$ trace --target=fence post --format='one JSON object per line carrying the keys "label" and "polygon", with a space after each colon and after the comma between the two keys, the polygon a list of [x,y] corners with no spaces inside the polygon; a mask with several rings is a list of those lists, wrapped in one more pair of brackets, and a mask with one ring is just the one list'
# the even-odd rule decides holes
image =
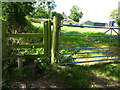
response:
{"label": "fence post", "polygon": [[19,56],[18,59],[18,69],[19,67],[20,71],[23,66],[22,58],[23,60],[22,56]]}
{"label": "fence post", "polygon": [[49,59],[51,63],[51,22],[52,21],[48,20],[48,27],[47,34],[47,38],[48,50],[47,48],[48,52],[48,56],[47,56]]}
{"label": "fence post", "polygon": [[52,40],[52,46],[51,55],[52,53],[51,60],[51,64],[55,63],[56,62],[58,58],[57,59],[59,52],[59,44],[58,46],[59,42],[59,38],[60,26],[60,19],[54,16],[53,23],[53,27]]}
{"label": "fence post", "polygon": [[45,21],[44,24],[44,53],[45,57],[47,57],[50,61],[51,63],[51,21],[49,20],[47,21]]}
{"label": "fence post", "polygon": [[47,57],[48,55],[48,51],[47,53],[48,48],[47,37],[47,30],[48,22],[46,20],[44,23],[44,33],[43,31],[44,35],[43,37],[44,39],[44,56]]}
{"label": "fence post", "polygon": [[6,33],[7,27],[5,22],[3,20],[2,22],[2,59],[6,59],[7,57],[7,52],[8,54],[7,49],[7,40]]}
{"label": "fence post", "polygon": [[0,72],[0,76],[1,74],[0,79],[0,90],[2,90],[2,20],[0,18],[0,69],[1,67]]}

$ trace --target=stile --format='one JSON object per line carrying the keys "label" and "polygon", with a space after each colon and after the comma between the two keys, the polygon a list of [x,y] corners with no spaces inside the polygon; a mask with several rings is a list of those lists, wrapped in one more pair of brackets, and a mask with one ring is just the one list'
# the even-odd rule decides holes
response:
{"label": "stile", "polygon": [[32,44],[34,45],[30,44],[31,45],[27,44],[29,45],[9,45],[6,47],[11,48],[41,48],[45,45],[42,44],[37,44],[39,45]]}
{"label": "stile", "polygon": [[27,37],[31,38],[38,37],[36,38],[43,37],[43,34],[41,33],[18,33],[16,34],[7,34],[7,37]]}

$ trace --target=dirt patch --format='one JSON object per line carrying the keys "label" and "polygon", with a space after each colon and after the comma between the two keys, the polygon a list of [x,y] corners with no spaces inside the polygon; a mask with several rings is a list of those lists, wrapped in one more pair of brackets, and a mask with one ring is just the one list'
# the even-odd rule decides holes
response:
{"label": "dirt patch", "polygon": [[[47,88],[65,88],[64,83],[63,85],[62,81],[59,81],[49,77],[38,75],[37,75],[34,80],[34,77],[33,79],[23,80],[16,81],[16,79],[13,83],[13,85],[18,85],[20,89],[21,88],[42,88],[40,89],[44,88],[42,89]],[[36,79],[36,78],[37,78],[38,79]]]}

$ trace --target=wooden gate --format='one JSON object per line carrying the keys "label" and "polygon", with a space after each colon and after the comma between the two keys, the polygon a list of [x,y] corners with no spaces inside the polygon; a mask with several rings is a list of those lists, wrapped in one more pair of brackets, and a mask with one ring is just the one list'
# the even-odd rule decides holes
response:
{"label": "wooden gate", "polygon": [[[51,21],[49,20],[47,21],[45,21],[44,24],[44,28],[43,33],[23,33],[9,34],[8,35],[7,30],[5,22],[2,22],[2,59],[5,60],[11,58],[18,58],[18,67],[21,64],[22,60],[22,58],[39,58],[43,56],[49,58],[47,59],[51,60]],[[43,49],[43,53],[36,55],[28,55],[17,52],[13,53],[14,54],[9,54],[8,50],[12,50],[11,51],[14,49],[25,49],[23,48],[28,49],[32,49],[39,48]],[[43,41],[38,40],[38,42],[37,42],[38,44],[22,44],[22,42],[18,43],[20,44],[13,45],[9,43],[11,42],[9,42],[12,38],[16,39],[16,40],[21,38],[25,39],[24,38],[34,39],[33,38],[41,39]],[[43,43],[40,43],[41,42]]]}

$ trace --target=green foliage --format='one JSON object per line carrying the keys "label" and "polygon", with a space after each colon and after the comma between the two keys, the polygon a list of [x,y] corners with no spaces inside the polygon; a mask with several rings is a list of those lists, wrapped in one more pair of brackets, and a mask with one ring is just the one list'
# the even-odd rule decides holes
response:
{"label": "green foliage", "polygon": [[120,18],[118,18],[117,17],[116,22],[118,25],[119,27],[120,25]]}
{"label": "green foliage", "polygon": [[47,57],[40,57],[42,58],[38,58],[34,60],[34,62],[38,67],[39,68],[43,69],[44,70],[48,68],[50,61]]}
{"label": "green foliage", "polygon": [[14,58],[11,59],[3,60],[2,64],[3,62],[2,69],[2,88],[5,90],[9,89],[11,86],[11,82],[13,79],[12,74],[13,76],[14,70],[15,66],[16,68],[17,63],[14,59]]}
{"label": "green foliage", "polygon": [[3,16],[2,14],[4,20],[6,21],[8,25],[8,29],[10,30],[7,30],[11,33],[12,30],[17,30],[18,32],[18,30],[22,31],[23,27],[27,26],[29,22],[28,21],[26,18],[27,15],[31,15],[31,13],[34,9],[33,4],[32,2],[3,2],[2,4],[2,8],[3,14],[2,12]]}
{"label": "green foliage", "polygon": [[86,70],[87,69],[81,66],[73,66],[71,67],[67,66],[63,68],[59,68],[55,71],[50,72],[52,78],[53,78],[59,81],[64,85],[66,86],[64,87],[71,88],[90,88],[90,81],[91,81],[89,76],[85,73]]}
{"label": "green foliage", "polygon": [[32,68],[28,68],[30,67],[26,65],[20,69],[18,67],[14,68],[14,72],[16,73],[12,73],[15,75],[13,75],[14,79],[20,78],[19,79],[25,78],[32,77],[32,73],[33,73],[31,69]]}
{"label": "green foliage", "polygon": [[2,20],[2,2],[0,0],[0,20]]}
{"label": "green foliage", "polygon": [[36,8],[33,13],[32,17],[37,18],[52,18],[52,14],[51,14],[54,9],[55,9],[56,5],[54,0],[49,1],[47,0],[40,0],[42,1],[37,0],[37,3],[35,5]]}
{"label": "green foliage", "polygon": [[35,6],[38,8],[39,7],[43,7],[44,8],[49,12],[50,12],[55,9],[56,5],[54,0],[37,0],[37,2]]}
{"label": "green foliage", "polygon": [[46,11],[46,9],[42,7],[40,7],[36,9],[33,13],[32,17],[37,18],[50,18],[50,15],[48,11]]}
{"label": "green foliage", "polygon": [[70,9],[71,13],[69,17],[71,19],[77,22],[79,22],[80,18],[82,18],[83,14],[79,7],[75,5]]}
{"label": "green foliage", "polygon": [[113,9],[115,10],[111,11],[109,16],[111,19],[115,19],[118,18],[119,13],[118,10],[119,9]]}
{"label": "green foliage", "polygon": [[120,9],[113,9],[115,10],[111,11],[109,16],[110,18],[115,20],[119,27],[120,25],[120,19],[119,14],[120,16]]}
{"label": "green foliage", "polygon": [[[104,77],[105,79],[105,77],[109,77],[109,80],[112,80],[107,83],[115,83],[114,79],[115,80],[120,80],[120,69],[119,65],[120,65],[119,61],[117,62],[115,62],[103,63],[104,64],[100,63],[102,64],[93,65],[88,69],[93,72],[95,75],[99,76],[100,75]],[[107,79],[107,81],[108,81],[108,80]]]}
{"label": "green foliage", "polygon": [[56,16],[61,20],[65,19],[64,18],[62,15],[62,14],[56,12],[52,12],[52,17]]}

